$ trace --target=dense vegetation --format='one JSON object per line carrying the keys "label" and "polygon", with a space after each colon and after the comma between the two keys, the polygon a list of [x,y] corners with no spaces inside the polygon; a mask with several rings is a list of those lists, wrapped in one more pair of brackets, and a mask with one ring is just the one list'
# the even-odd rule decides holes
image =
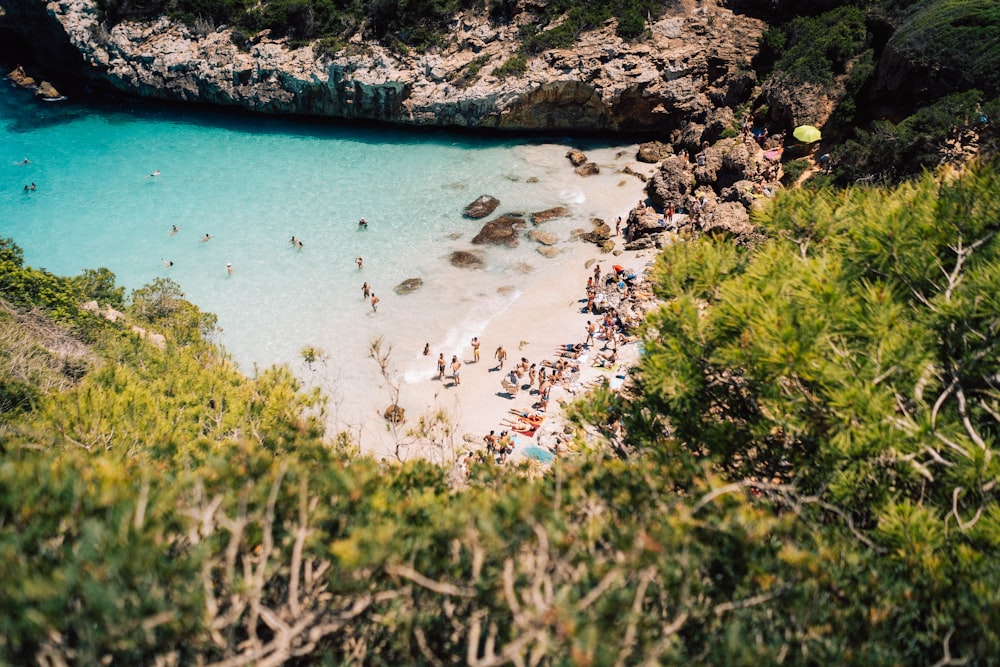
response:
{"label": "dense vegetation", "polygon": [[[489,17],[494,24],[510,23],[524,8],[511,0],[374,0],[370,2],[355,0],[269,0],[263,3],[247,0],[98,0],[106,19],[112,25],[126,19],[143,20],[166,14],[205,32],[222,25],[238,28],[234,38],[244,43],[263,30],[269,30],[274,37],[290,36],[294,45],[320,39],[326,47],[346,45],[346,40],[356,34],[398,49],[415,48],[424,49],[443,44],[454,21],[464,11]],[[528,50],[534,52],[547,48],[572,45],[580,32],[598,27],[609,17],[618,17],[618,33],[625,38],[637,38],[645,29],[647,16],[662,14],[664,5],[653,0],[630,0],[615,2],[609,0],[555,1],[537,6],[538,12],[522,31]]]}
{"label": "dense vegetation", "polygon": [[[0,324],[33,313],[35,332],[18,349],[34,348],[36,374],[22,375],[32,398],[4,416],[0,454],[0,663],[70,664],[583,664],[654,662],[716,664],[985,664],[1000,651],[1000,507],[996,501],[996,440],[1000,422],[1000,297],[1000,172],[993,163],[964,173],[924,177],[895,189],[797,191],[781,196],[759,219],[770,240],[750,250],[708,237],[670,247],[655,263],[656,290],[666,303],[648,322],[644,360],[631,398],[602,391],[574,409],[575,418],[601,429],[621,418],[625,441],[580,452],[540,477],[474,465],[465,486],[452,485],[445,470],[425,462],[386,465],[353,455],[347,442],[322,435],[320,396],[305,393],[283,368],[243,378],[209,342],[213,324],[166,281],[138,290],[125,302],[125,319],[112,323],[72,305],[97,294],[121,299],[102,271],[64,280],[24,266],[16,247],[5,241],[0,276],[6,306]],[[84,345],[61,383],[35,382],[59,372],[55,331]],[[5,338],[0,350],[5,383],[27,364]],[[164,351],[129,332],[135,323],[168,334]]]}
{"label": "dense vegetation", "polygon": [[[938,166],[943,154],[973,143],[984,154],[996,154],[1000,144],[995,125],[985,121],[997,118],[1000,106],[1000,11],[991,0],[965,0],[902,2],[891,0],[814,3],[780,2],[766,34],[754,63],[761,77],[781,80],[790,90],[805,84],[825,90],[838,105],[824,127],[825,149],[833,148],[837,156],[834,179],[842,185],[860,182],[896,183]],[[766,105],[758,99],[755,110],[766,118]]]}

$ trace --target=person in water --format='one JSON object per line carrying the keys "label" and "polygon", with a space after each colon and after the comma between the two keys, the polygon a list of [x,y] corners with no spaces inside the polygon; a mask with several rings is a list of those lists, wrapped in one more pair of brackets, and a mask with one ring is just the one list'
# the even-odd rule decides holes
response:
{"label": "person in water", "polygon": [[209,234],[207,232],[201,240],[201,242],[206,242],[212,239],[213,237]]}
{"label": "person in water", "polygon": [[358,227],[363,229],[367,229],[368,225],[367,219],[363,217],[359,220],[358,225]]}

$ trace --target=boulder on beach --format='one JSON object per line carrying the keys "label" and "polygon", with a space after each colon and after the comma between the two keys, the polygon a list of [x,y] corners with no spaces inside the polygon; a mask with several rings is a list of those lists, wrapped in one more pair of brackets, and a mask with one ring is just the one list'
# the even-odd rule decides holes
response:
{"label": "boulder on beach", "polygon": [[423,283],[422,278],[408,278],[396,286],[393,290],[398,294],[403,295],[408,294],[422,287]]}
{"label": "boulder on beach", "polygon": [[496,198],[492,196],[484,194],[465,207],[463,211],[463,215],[468,218],[475,219],[481,219],[493,213],[499,205],[500,201]]}
{"label": "boulder on beach", "polygon": [[591,221],[594,226],[593,230],[582,235],[583,240],[602,246],[610,239],[611,231],[610,226],[601,219],[595,218]]}
{"label": "boulder on beach", "polygon": [[405,410],[397,404],[392,404],[385,409],[383,415],[386,420],[392,423],[402,423],[405,418]]}
{"label": "boulder on beach", "polygon": [[581,176],[597,175],[600,171],[599,166],[593,162],[587,162],[579,166],[573,171]]}
{"label": "boulder on beach", "polygon": [[636,156],[637,161],[648,163],[657,163],[674,153],[673,148],[670,144],[659,141],[649,141],[639,145]]}
{"label": "boulder on beach", "polygon": [[533,224],[537,225],[561,217],[569,216],[569,210],[562,206],[557,206],[543,211],[532,213],[530,217]]}
{"label": "boulder on beach", "polygon": [[540,254],[548,258],[554,257],[560,253],[560,249],[550,246],[540,246],[535,250]]}
{"label": "boulder on beach", "polygon": [[558,241],[558,237],[552,233],[539,230],[531,230],[528,234],[529,239],[543,245],[550,246],[555,245]]}
{"label": "boulder on beach", "polygon": [[451,253],[449,260],[451,264],[459,268],[466,268],[479,269],[485,267],[485,261],[482,255],[479,253],[467,251],[455,251]]}
{"label": "boulder on beach", "polygon": [[574,167],[579,167],[587,162],[587,158],[585,154],[581,151],[574,149],[572,149],[567,152],[566,156]]}
{"label": "boulder on beach", "polygon": [[483,244],[504,245],[514,247],[518,245],[518,232],[526,226],[526,221],[522,218],[508,215],[504,215],[486,223],[477,235],[472,239],[472,243],[479,245]]}

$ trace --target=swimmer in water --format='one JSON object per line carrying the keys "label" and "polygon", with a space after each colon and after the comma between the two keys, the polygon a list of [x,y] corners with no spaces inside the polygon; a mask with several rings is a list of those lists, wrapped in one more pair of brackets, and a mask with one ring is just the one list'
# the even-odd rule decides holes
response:
{"label": "swimmer in water", "polygon": [[206,233],[202,239],[201,238],[200,242],[206,242],[212,239],[213,238],[210,234]]}
{"label": "swimmer in water", "polygon": [[172,236],[178,233],[179,229],[176,225],[172,225],[172,229],[171,230],[168,234],[168,236]]}

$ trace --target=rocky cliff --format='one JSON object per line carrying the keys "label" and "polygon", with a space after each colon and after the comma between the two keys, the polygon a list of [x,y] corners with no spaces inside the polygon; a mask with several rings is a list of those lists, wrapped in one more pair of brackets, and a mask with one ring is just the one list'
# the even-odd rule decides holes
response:
{"label": "rocky cliff", "polygon": [[492,72],[515,53],[517,25],[493,27],[482,17],[457,17],[448,47],[427,54],[401,54],[358,40],[332,55],[307,46],[291,50],[284,41],[261,36],[238,47],[225,27],[205,34],[166,19],[144,24],[126,22],[107,29],[93,0],[0,0],[6,15],[1,21],[6,30],[17,30],[49,67],[61,69],[63,74],[144,97],[237,106],[253,111],[366,119],[425,126],[450,126],[517,130],[614,131],[679,131],[690,123],[710,125],[717,106],[738,104],[750,98],[756,82],[748,63],[764,24],[707,2],[678,3],[676,11],[651,24],[648,38],[629,44],[616,37],[612,20],[600,30],[583,35],[573,50],[550,50],[528,60],[526,74],[499,78]]}

